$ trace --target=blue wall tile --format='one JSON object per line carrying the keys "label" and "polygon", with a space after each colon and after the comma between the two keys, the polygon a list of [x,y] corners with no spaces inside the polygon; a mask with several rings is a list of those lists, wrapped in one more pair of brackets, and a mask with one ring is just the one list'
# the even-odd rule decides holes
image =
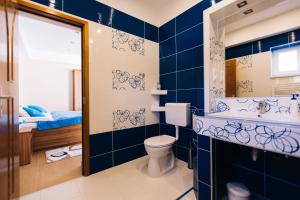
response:
{"label": "blue wall tile", "polygon": [[176,35],[177,51],[180,52],[184,50],[190,49],[190,48],[198,46],[202,44],[203,44],[203,25],[201,24],[188,30],[180,34]]}
{"label": "blue wall tile", "polygon": [[210,152],[199,149],[198,150],[198,180],[207,184],[210,185],[210,168],[211,170],[210,161]]}
{"label": "blue wall tile", "polygon": [[198,195],[197,199],[200,200],[211,200],[211,188],[207,185],[201,182],[198,182]]}
{"label": "blue wall tile", "polygon": [[172,72],[176,72],[176,55],[172,55],[174,56],[170,56],[165,58],[160,59],[160,74],[163,74]]}
{"label": "blue wall tile", "polygon": [[170,73],[172,74],[168,74],[162,75],[160,76],[160,80],[161,88],[164,90],[176,90],[176,73]]}
{"label": "blue wall tile", "polygon": [[271,46],[272,47],[277,46],[288,43],[289,41],[288,33],[283,33],[285,34],[280,34],[275,36],[269,37],[265,39],[262,39],[261,42],[262,52],[269,51],[270,51]]}
{"label": "blue wall tile", "polygon": [[205,149],[203,150],[208,150],[209,152],[210,148],[210,139],[209,137],[198,134],[197,135],[197,140],[198,148]]}
{"label": "blue wall tile", "polygon": [[266,152],[266,175],[269,176],[275,177],[282,180],[299,186],[300,189],[300,171],[299,173],[300,165],[300,159],[298,158],[291,157],[287,158],[286,156],[274,153],[268,152]]}
{"label": "blue wall tile", "polygon": [[300,41],[300,29],[299,29],[295,31],[295,37],[296,41]]}
{"label": "blue wall tile", "polygon": [[175,35],[175,19],[172,20],[166,23],[159,28],[159,40],[160,42],[165,40]]}
{"label": "blue wall tile", "polygon": [[198,77],[203,77],[203,68],[201,67],[199,68],[195,68],[190,70],[178,72],[177,79],[177,89],[184,89],[199,88],[203,88],[204,80]]}
{"label": "blue wall tile", "polygon": [[204,65],[203,60],[203,46],[200,46],[195,48],[179,53],[177,56],[177,70],[183,70],[192,68],[199,67]]}
{"label": "blue wall tile", "polygon": [[56,0],[55,3],[50,2],[50,0],[31,0],[37,3],[39,3],[43,5],[51,7],[53,6],[53,8],[60,10],[62,10],[63,5],[62,4],[62,0]]}
{"label": "blue wall tile", "polygon": [[147,125],[146,128],[146,138],[152,137],[154,136],[158,136],[159,134],[159,124],[154,124],[152,125]]}
{"label": "blue wall tile", "polygon": [[123,12],[116,10],[115,9],[113,13],[112,26],[113,28],[124,31],[128,33],[130,33],[140,37],[144,38],[144,22]]}
{"label": "blue wall tile", "polygon": [[160,57],[161,58],[172,55],[176,53],[175,42],[175,37],[171,37],[173,38],[170,38],[161,43],[160,43],[159,47]]}
{"label": "blue wall tile", "polygon": [[179,140],[177,141],[177,145],[182,146],[186,148],[190,148],[190,143],[192,140],[194,133],[194,131],[190,129],[184,127],[180,127],[179,134]]}
{"label": "blue wall tile", "polygon": [[243,56],[252,54],[252,42],[251,42],[249,43],[244,44],[229,48],[226,48],[226,53],[225,51],[226,57],[225,55],[226,59],[229,59]]}
{"label": "blue wall tile", "polygon": [[103,155],[92,157],[90,159],[90,173],[93,174],[101,171],[112,167],[113,166],[112,157],[112,153],[108,153]]}
{"label": "blue wall tile", "polygon": [[186,148],[181,146],[177,146],[177,152],[176,154],[177,158],[185,162],[188,162],[189,152],[190,151]]}
{"label": "blue wall tile", "polygon": [[160,104],[161,106],[165,106],[166,103],[175,103],[176,101],[176,91],[168,91],[168,94],[160,97]]}
{"label": "blue wall tile", "polygon": [[223,147],[223,151],[226,147],[227,154],[231,156],[227,159],[229,159],[231,163],[233,163],[255,171],[262,172],[264,169],[265,168],[264,161],[265,160],[264,151],[258,150],[258,157],[256,161],[253,161],[252,158],[252,148],[240,145],[234,145],[230,144],[232,145],[224,145]]}
{"label": "blue wall tile", "polygon": [[158,42],[158,27],[155,26],[151,24],[147,23],[145,23],[145,38],[152,41],[157,42]]}
{"label": "blue wall tile", "polygon": [[178,90],[177,93],[177,102],[182,103],[191,103],[192,109],[196,109],[194,108],[200,109],[204,109],[204,89],[191,89],[187,90]]}
{"label": "blue wall tile", "polygon": [[280,182],[282,181],[267,177],[266,180],[266,197],[273,200],[294,200],[299,199],[300,195],[300,187],[283,182]]}
{"label": "blue wall tile", "polygon": [[146,155],[145,148],[144,149],[144,144],[140,144],[142,145],[139,145],[132,147],[116,151],[114,151],[114,165],[116,166],[130,161]]}
{"label": "blue wall tile", "polygon": [[112,151],[112,132],[104,132],[106,133],[102,133],[90,135],[90,156],[94,156],[106,153]]}
{"label": "blue wall tile", "polygon": [[145,126],[141,126],[143,127],[132,128],[115,131],[113,133],[113,140],[114,150],[116,150],[128,147],[135,145],[141,144],[144,142],[145,138]]}
{"label": "blue wall tile", "polygon": [[175,127],[174,125],[164,124],[160,124],[160,135],[168,135],[176,137],[175,136]]}
{"label": "blue wall tile", "polygon": [[176,18],[176,33],[179,33],[198,24],[203,22],[203,11],[211,5],[210,1],[204,1],[199,3],[194,6],[177,17]]}
{"label": "blue wall tile", "polygon": [[244,183],[250,190],[250,191],[255,192],[260,194],[264,194],[264,188],[265,190],[264,182],[264,178],[261,174],[254,171],[251,171],[246,168],[236,167],[238,166],[232,166],[230,169],[230,180],[228,181],[236,181]]}
{"label": "blue wall tile", "polygon": [[[270,48],[273,47],[289,43],[290,41],[290,35],[293,31],[289,31],[291,32],[288,32],[269,37],[244,44],[238,45],[234,47],[226,48],[226,59],[230,59],[248,55],[250,55],[262,52],[270,51]],[[296,33],[296,41],[300,40],[300,36],[299,29],[294,31]],[[259,48],[259,44],[260,42],[260,46]]]}
{"label": "blue wall tile", "polygon": [[73,0],[64,0],[64,12],[65,12],[87,19],[107,26],[111,26],[111,22],[110,15],[111,17],[112,8],[96,1],[79,1],[75,3],[74,2]]}

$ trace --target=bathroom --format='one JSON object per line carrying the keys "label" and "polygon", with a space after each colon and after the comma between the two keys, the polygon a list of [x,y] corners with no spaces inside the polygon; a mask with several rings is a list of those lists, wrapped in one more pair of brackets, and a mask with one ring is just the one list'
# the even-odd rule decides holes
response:
{"label": "bathroom", "polygon": [[[137,199],[186,200],[295,200],[300,199],[300,145],[300,29],[300,0],[294,0],[130,0],[80,0],[75,2],[70,0],[21,0],[17,1],[3,0],[12,4],[14,9],[30,13],[80,27],[82,34],[82,134],[83,147],[82,154],[82,176],[71,180],[65,181],[20,197],[16,189],[7,196],[1,194],[1,199],[45,200],[50,199],[79,199],[90,200],[96,199],[129,200]],[[15,188],[23,188],[18,179],[11,178]]]}

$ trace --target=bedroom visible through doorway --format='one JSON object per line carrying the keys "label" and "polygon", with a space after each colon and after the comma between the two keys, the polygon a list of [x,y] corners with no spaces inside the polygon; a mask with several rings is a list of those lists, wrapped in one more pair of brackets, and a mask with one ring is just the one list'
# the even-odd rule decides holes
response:
{"label": "bedroom visible through doorway", "polygon": [[36,15],[25,12],[20,12],[18,17],[19,29],[19,78],[19,114],[20,162],[20,175],[21,195],[25,195],[56,184],[81,176],[82,176],[82,73],[82,33],[81,28]]}

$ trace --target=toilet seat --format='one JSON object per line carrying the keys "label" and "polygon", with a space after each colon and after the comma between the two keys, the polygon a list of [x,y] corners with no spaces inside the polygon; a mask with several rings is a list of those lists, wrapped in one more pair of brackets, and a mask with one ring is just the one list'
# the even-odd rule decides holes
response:
{"label": "toilet seat", "polygon": [[175,142],[175,138],[171,136],[167,135],[159,135],[161,136],[157,136],[149,138],[144,141],[144,144],[147,146],[155,148],[163,147],[172,145]]}

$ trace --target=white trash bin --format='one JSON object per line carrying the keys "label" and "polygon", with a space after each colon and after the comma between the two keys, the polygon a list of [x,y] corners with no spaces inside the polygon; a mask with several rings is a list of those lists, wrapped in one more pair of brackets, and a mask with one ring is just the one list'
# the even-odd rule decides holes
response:
{"label": "white trash bin", "polygon": [[243,183],[237,182],[230,182],[226,184],[228,193],[228,200],[249,200],[251,194],[249,190]]}

